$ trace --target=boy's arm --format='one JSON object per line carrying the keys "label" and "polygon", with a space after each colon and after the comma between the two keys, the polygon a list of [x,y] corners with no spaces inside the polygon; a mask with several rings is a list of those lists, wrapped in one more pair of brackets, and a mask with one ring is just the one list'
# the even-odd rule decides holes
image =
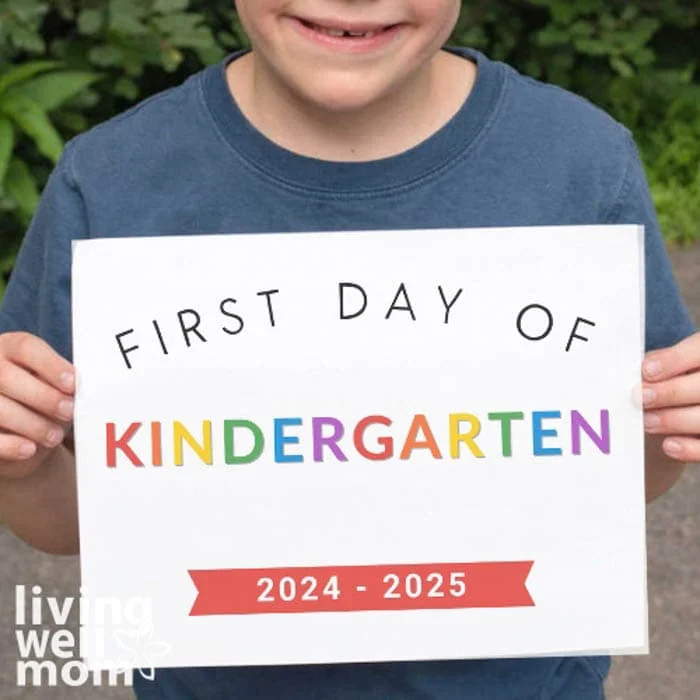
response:
{"label": "boy's arm", "polygon": [[700,462],[700,333],[695,333],[670,347],[654,351],[647,355],[643,369],[644,382],[642,386],[647,453],[646,470],[647,502],[666,492],[680,477],[687,463]]}
{"label": "boy's arm", "polygon": [[[0,351],[0,398],[4,408],[0,421],[0,523],[5,525],[30,545],[52,553],[73,554],[78,552],[76,477],[71,442],[66,441],[59,447],[50,448],[36,435],[22,431],[20,423],[35,428],[43,424],[38,419],[57,421],[56,404],[44,410],[32,403],[32,394],[37,392],[36,382],[25,376],[21,381],[17,370],[9,368]],[[67,144],[59,163],[49,179],[37,211],[24,239],[8,286],[0,305],[0,341],[6,334],[17,333],[42,339],[63,361],[52,355],[49,364],[55,363],[56,374],[44,380],[60,391],[60,385],[55,383],[61,371],[68,371],[71,358],[70,295],[71,240],[88,238],[87,209],[77,180],[74,158],[79,138]],[[37,453],[28,460],[13,459],[11,452],[19,448],[18,437],[27,438],[37,444]],[[12,363],[38,377],[40,367],[26,367],[25,351],[36,354],[38,345],[32,341],[31,348],[16,349]],[[35,412],[33,418],[10,402],[14,401]],[[70,420],[62,415],[59,424],[63,429]]]}
{"label": "boy's arm", "polygon": [[[607,223],[643,225],[645,230],[644,243],[644,255],[646,274],[645,297],[645,348],[647,353],[643,375],[644,380],[643,389],[654,389],[654,399],[644,399],[645,420],[654,415],[662,416],[662,424],[654,428],[646,427],[645,446],[646,454],[645,463],[646,501],[650,502],[667,492],[680,478],[687,463],[700,461],[700,439],[696,442],[690,435],[700,435],[700,426],[690,426],[686,420],[668,422],[673,415],[662,412],[668,406],[700,407],[700,396],[694,390],[694,379],[679,378],[685,371],[700,369],[700,336],[694,336],[695,326],[681,296],[661,230],[642,162],[631,134],[627,132],[628,161],[624,177],[614,202],[605,219]],[[649,374],[647,362],[652,359],[668,365],[665,371],[655,375]],[[684,389],[680,394],[676,385],[663,386],[663,381],[676,376]],[[669,445],[680,441],[681,451],[672,456],[667,449]]]}
{"label": "boy's arm", "polygon": [[[77,554],[79,549],[77,499],[76,488],[75,461],[71,444],[67,442],[48,453],[44,448],[32,459],[21,465],[11,465],[4,467],[0,476],[0,521],[26,543],[42,551],[53,554],[66,555]],[[21,470],[24,475],[16,474],[10,476],[11,470]]]}
{"label": "boy's arm", "polygon": [[687,465],[670,457],[663,451],[662,445],[664,436],[646,435],[645,440],[645,449],[646,453],[645,466],[646,500],[648,504],[663,495],[672,488],[681,477]]}

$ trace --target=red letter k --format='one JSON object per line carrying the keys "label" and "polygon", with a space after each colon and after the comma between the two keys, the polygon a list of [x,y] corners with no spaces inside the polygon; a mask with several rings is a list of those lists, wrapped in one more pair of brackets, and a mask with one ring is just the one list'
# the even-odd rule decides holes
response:
{"label": "red letter k", "polygon": [[143,467],[143,463],[129,446],[128,443],[140,428],[142,423],[132,423],[120,439],[116,439],[116,424],[112,423],[108,423],[106,427],[107,429],[106,443],[107,451],[107,467],[116,468],[116,453],[119,448],[132,463],[134,466]]}

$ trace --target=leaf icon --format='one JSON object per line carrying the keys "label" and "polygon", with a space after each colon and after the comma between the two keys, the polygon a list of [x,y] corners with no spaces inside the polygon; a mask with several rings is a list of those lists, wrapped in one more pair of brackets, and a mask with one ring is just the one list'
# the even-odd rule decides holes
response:
{"label": "leaf icon", "polygon": [[118,630],[114,632],[114,637],[117,643],[122,649],[130,654],[131,667],[135,667],[145,660],[147,665],[138,668],[141,677],[151,681],[155,679],[155,669],[158,665],[157,660],[168,655],[172,650],[172,645],[162,641],[153,641],[154,632],[153,627],[134,630]]}
{"label": "leaf icon", "polygon": [[143,668],[138,669],[139,674],[145,679],[151,681],[155,681],[155,668],[152,667],[147,669]]}

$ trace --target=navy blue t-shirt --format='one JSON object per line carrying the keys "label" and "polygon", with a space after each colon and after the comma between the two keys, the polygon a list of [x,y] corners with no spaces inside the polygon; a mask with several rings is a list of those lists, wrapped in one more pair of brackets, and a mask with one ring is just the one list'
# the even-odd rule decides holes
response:
{"label": "navy blue t-shirt", "polygon": [[[71,240],[84,238],[351,230],[379,230],[632,223],[646,226],[646,350],[672,345],[694,331],[674,281],[638,154],[628,131],[588,102],[556,87],[541,84],[473,51],[458,51],[479,66],[475,87],[459,113],[432,137],[398,156],[365,163],[332,163],[304,157],[280,148],[256,130],[241,113],[227,87],[224,63],[210,67],[182,84],[71,141],[51,178],[22,249],[0,312],[0,331],[25,330],[41,336],[66,357],[71,359],[70,288]],[[157,670],[154,682],[137,677],[137,694],[144,699],[174,699],[393,700],[520,700],[528,698],[599,699],[610,662],[606,657],[324,665],[320,666]]]}

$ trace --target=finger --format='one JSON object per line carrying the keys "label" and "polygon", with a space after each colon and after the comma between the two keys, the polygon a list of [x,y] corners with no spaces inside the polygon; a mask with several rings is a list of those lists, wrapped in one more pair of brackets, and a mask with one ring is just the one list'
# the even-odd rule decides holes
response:
{"label": "finger", "polygon": [[12,333],[7,335],[3,347],[3,352],[8,360],[33,372],[41,379],[62,391],[69,393],[73,393],[75,386],[75,375],[73,366],[59,355],[43,340],[35,336],[24,333]]}
{"label": "finger", "polygon": [[19,462],[28,460],[36,454],[37,450],[37,445],[31,441],[16,435],[6,434],[0,434],[0,462]]}
{"label": "finger", "polygon": [[52,387],[12,362],[0,360],[0,393],[46,416],[51,416],[63,421],[70,421],[73,414],[73,400],[67,395]]}
{"label": "finger", "polygon": [[65,429],[60,425],[41,416],[8,397],[0,396],[0,430],[9,434],[25,438],[49,448],[55,447],[63,441],[65,434]]}
{"label": "finger", "polygon": [[645,408],[657,408],[695,405],[700,403],[700,372],[695,372],[655,383],[644,384],[642,391],[643,401]]}
{"label": "finger", "polygon": [[649,353],[645,358],[643,365],[643,376],[648,381],[655,382],[663,380],[700,368],[700,333],[696,333],[671,347]]}
{"label": "finger", "polygon": [[675,459],[686,462],[700,462],[700,439],[691,437],[674,436],[664,440],[662,446],[665,453],[669,456]]}
{"label": "finger", "polygon": [[650,434],[683,435],[689,436],[700,435],[700,405],[680,408],[671,408],[649,411],[645,411],[644,416],[645,431]]}

